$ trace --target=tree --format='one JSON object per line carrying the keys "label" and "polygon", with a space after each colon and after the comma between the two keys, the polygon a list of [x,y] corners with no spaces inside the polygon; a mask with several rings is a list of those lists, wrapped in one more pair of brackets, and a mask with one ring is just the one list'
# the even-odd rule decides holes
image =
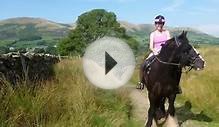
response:
{"label": "tree", "polygon": [[9,50],[10,49],[4,46],[0,46],[0,54],[4,54],[10,52]]}
{"label": "tree", "polygon": [[58,45],[58,50],[61,55],[79,55],[84,52],[85,48],[86,48],[86,44],[81,35],[83,35],[79,32],[81,31],[76,30],[72,30],[67,38],[65,38],[62,40],[61,41]]}
{"label": "tree", "polygon": [[117,22],[117,20],[116,15],[112,12],[107,12],[106,10],[102,9],[95,9],[91,11],[84,13],[78,17],[78,20],[76,21],[77,27],[71,31],[70,31],[69,35],[60,42],[58,46],[58,51],[59,49],[60,54],[65,55],[73,54],[74,55],[82,55],[84,52],[88,44],[96,40],[105,36],[118,37],[127,40],[131,47],[136,50],[138,46],[138,42],[134,39],[125,34],[127,33],[126,32],[124,28],[119,26],[121,25]]}
{"label": "tree", "polygon": [[58,55],[57,52],[57,51],[56,47],[50,46],[49,46],[45,49],[45,53],[48,53],[54,55]]}

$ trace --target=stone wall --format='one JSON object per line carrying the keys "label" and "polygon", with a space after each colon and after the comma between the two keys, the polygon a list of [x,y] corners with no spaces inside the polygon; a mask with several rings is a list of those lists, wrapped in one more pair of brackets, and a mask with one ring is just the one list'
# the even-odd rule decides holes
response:
{"label": "stone wall", "polygon": [[10,53],[6,54],[1,54],[0,57],[0,81],[8,80],[11,84],[16,84],[22,81],[34,82],[39,81],[46,80],[50,78],[54,75],[53,65],[59,62],[59,61],[58,57],[52,55],[46,54],[25,53]]}

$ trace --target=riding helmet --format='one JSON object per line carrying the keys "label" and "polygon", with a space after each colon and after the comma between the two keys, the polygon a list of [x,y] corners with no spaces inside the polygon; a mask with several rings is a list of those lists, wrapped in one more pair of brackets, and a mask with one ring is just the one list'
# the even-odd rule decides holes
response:
{"label": "riding helmet", "polygon": [[165,23],[165,19],[164,16],[160,15],[156,16],[154,22],[156,23],[154,24],[159,23],[165,24],[163,23]]}

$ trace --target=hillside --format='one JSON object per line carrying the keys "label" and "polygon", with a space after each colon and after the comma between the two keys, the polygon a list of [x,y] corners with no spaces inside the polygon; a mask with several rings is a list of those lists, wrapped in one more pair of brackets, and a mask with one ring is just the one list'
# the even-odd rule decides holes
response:
{"label": "hillside", "polygon": [[[57,44],[61,38],[65,37],[68,33],[70,30],[75,28],[75,24],[63,24],[40,18],[23,17],[20,17],[16,18],[12,18],[0,21],[0,47],[6,47],[25,48],[38,47],[53,46]],[[128,34],[133,37],[141,43],[140,48],[145,49],[145,43],[148,43],[148,38],[150,33],[154,28],[155,27],[151,24],[134,24],[127,22],[123,21],[119,21],[122,27],[126,28]],[[187,30],[189,32],[188,36],[190,41],[194,43],[217,44],[219,44],[219,38],[214,37],[205,33],[189,28],[183,28],[181,27],[177,28],[173,27],[169,27],[167,28],[171,31],[172,35],[176,34],[183,30]]]}
{"label": "hillside", "polygon": [[[188,37],[190,41],[194,43],[209,44],[219,44],[219,38],[209,35],[201,31],[187,27],[169,27],[168,25],[167,29],[170,30],[172,36],[179,34],[180,32],[184,30],[188,31]],[[145,43],[143,44],[148,43],[149,36],[150,32],[154,30],[154,26],[151,24],[134,24],[123,21],[121,21],[119,22],[123,25],[120,25],[126,28],[128,34],[134,37],[139,41]]]}
{"label": "hillside", "polygon": [[9,47],[23,48],[36,47],[49,46],[53,46],[62,38],[66,35],[67,35],[68,31],[73,28],[73,26],[68,24],[64,24],[58,23],[44,19],[38,18],[20,17],[18,18],[12,18],[0,21],[0,47],[4,46]]}
{"label": "hillside", "polygon": [[13,18],[0,21],[0,39],[3,40],[8,40],[19,39],[19,37],[25,36],[23,32],[28,32],[27,36],[31,34],[39,35],[40,36],[44,38],[48,37],[57,38],[63,37],[69,30],[72,26],[67,24],[62,24],[47,20],[39,18],[34,18],[23,17],[19,18]]}

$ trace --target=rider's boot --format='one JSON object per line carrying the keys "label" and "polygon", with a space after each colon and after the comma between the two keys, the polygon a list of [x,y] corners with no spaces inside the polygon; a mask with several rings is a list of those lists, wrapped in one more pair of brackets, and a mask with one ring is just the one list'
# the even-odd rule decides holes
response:
{"label": "rider's boot", "polygon": [[151,61],[154,59],[154,56],[152,56],[150,57],[144,61],[145,62],[141,65],[140,70],[140,80],[137,85],[136,88],[137,89],[143,90],[144,88],[143,77],[144,79],[143,74],[144,70],[147,70],[147,73],[148,75],[151,69],[150,68]]}
{"label": "rider's boot", "polygon": [[144,62],[140,67],[139,78],[140,80],[137,84],[136,89],[144,90],[142,89],[144,89],[143,78],[143,72],[145,64]]}

